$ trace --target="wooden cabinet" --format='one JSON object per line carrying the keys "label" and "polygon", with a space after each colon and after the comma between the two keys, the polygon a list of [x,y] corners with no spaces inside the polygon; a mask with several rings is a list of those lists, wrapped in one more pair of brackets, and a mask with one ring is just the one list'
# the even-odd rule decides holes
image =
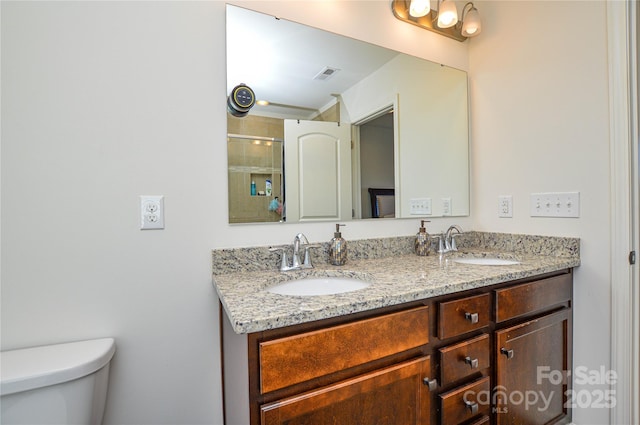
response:
{"label": "wooden cabinet", "polygon": [[464,297],[458,296],[450,300],[446,299],[436,303],[438,314],[437,336],[440,340],[438,344],[440,388],[438,396],[438,411],[436,416],[439,423],[455,425],[488,417],[491,406],[481,398],[491,392],[491,348],[489,331],[491,324],[491,296],[487,292]]}
{"label": "wooden cabinet", "polygon": [[440,356],[441,384],[444,386],[468,377],[476,372],[490,368],[490,358],[491,348],[488,334],[482,334],[480,336],[454,344],[439,349]]}
{"label": "wooden cabinet", "polygon": [[223,317],[223,357],[225,396],[225,421],[226,425],[303,424],[400,424],[413,425],[430,423],[432,397],[430,392],[437,388],[437,380],[432,374],[432,357],[428,352],[431,329],[431,308],[421,302],[379,310],[245,335],[233,334],[227,319]]}
{"label": "wooden cabinet", "polygon": [[226,425],[324,424],[465,425],[495,424],[524,425],[570,423],[571,412],[565,408],[565,395],[570,387],[570,382],[558,382],[557,373],[571,370],[571,326],[572,272],[568,270],[532,279],[521,280],[340,317],[244,335],[234,334],[227,318],[223,318],[223,349],[225,420]]}
{"label": "wooden cabinet", "polygon": [[426,345],[429,339],[429,318],[427,305],[408,310],[285,337],[259,342],[260,378],[260,392],[266,393],[381,359],[414,348]]}
{"label": "wooden cabinet", "polygon": [[372,372],[331,385],[270,403],[261,406],[260,425],[293,424],[353,424],[408,425],[429,423],[430,407],[429,389],[422,380],[430,374],[430,357],[427,356]]}
{"label": "wooden cabinet", "polygon": [[498,327],[495,332],[495,344],[496,362],[495,366],[496,384],[494,395],[497,424],[536,424],[569,423],[571,418],[570,412],[566,407],[566,396],[570,387],[570,379],[565,379],[571,368],[571,279],[569,275],[565,275],[495,291],[497,309],[496,316],[498,320],[507,320],[533,314],[537,315],[531,319],[517,321],[504,327]]}
{"label": "wooden cabinet", "polygon": [[561,275],[547,278],[494,290],[496,310],[496,322],[503,322],[510,319],[523,317],[557,308],[570,308],[570,301],[572,297],[572,274],[563,274]]}
{"label": "wooden cabinet", "polygon": [[476,419],[483,416],[487,416],[490,412],[490,405],[483,401],[484,394],[490,394],[490,377],[485,377],[480,379],[446,392],[439,395],[441,414],[441,424],[460,424],[466,421]]}
{"label": "wooden cabinet", "polygon": [[439,314],[438,337],[441,339],[447,339],[489,326],[490,322],[490,295],[487,293],[438,303],[439,309]]}

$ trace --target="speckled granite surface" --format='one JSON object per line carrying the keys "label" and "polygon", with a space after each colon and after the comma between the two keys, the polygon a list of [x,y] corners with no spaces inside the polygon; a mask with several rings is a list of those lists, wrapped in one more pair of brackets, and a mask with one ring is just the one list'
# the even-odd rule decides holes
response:
{"label": "speckled granite surface", "polygon": [[[266,247],[213,250],[213,284],[235,331],[240,334],[254,332],[317,320],[433,297],[579,266],[579,239],[477,232],[469,232],[457,238],[459,251],[447,254],[442,258],[436,254],[425,257],[416,256],[413,252],[413,236],[349,241],[349,260],[345,266],[333,266],[326,263],[328,244],[313,250],[314,269],[279,273],[279,257]],[[345,276],[354,277],[372,283],[365,289],[341,294],[303,297],[272,294],[264,289],[282,282],[308,276]],[[492,266],[461,264],[454,261],[457,256],[486,256],[516,259],[520,264],[506,266]]]}

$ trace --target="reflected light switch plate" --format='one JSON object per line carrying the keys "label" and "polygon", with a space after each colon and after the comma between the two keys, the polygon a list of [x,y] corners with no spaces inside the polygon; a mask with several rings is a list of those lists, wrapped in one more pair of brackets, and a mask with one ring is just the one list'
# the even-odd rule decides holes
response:
{"label": "reflected light switch plate", "polygon": [[431,202],[431,198],[413,198],[409,200],[410,212],[411,215],[432,215]]}

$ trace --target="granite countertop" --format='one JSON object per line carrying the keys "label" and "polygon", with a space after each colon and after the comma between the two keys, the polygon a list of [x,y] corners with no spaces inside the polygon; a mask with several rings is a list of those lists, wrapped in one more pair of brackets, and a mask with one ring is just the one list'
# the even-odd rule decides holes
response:
{"label": "granite countertop", "polygon": [[[511,246],[497,244],[471,243],[469,247],[441,256],[436,254],[422,257],[407,252],[407,245],[411,245],[413,238],[398,241],[394,255],[372,258],[360,258],[357,246],[353,256],[344,266],[335,266],[319,261],[319,253],[313,269],[280,273],[271,263],[268,270],[253,270],[251,261],[245,262],[246,267],[236,271],[224,267],[220,264],[237,264],[238,258],[228,259],[229,249],[223,253],[214,251],[214,270],[213,283],[234,331],[239,334],[250,333],[349,314],[467,290],[580,266],[579,239],[553,238],[552,243],[547,245],[546,239],[536,239],[533,244],[513,243],[518,239],[511,239]],[[290,280],[306,277],[324,277],[328,276],[349,276],[369,282],[370,286],[364,289],[340,294],[315,296],[292,296],[275,294],[265,291],[268,287]],[[473,265],[457,263],[453,259],[461,256],[487,256],[518,260],[520,264],[504,266]],[[487,240],[482,233],[480,239]],[[563,246],[557,247],[558,240]]]}

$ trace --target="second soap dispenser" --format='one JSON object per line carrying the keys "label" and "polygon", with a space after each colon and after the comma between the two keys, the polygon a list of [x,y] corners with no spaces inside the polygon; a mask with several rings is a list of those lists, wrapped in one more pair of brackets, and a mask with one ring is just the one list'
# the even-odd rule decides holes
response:
{"label": "second soap dispenser", "polygon": [[336,230],[333,237],[330,242],[329,249],[329,262],[333,265],[344,265],[347,260],[347,244],[346,240],[342,238],[340,230],[340,226],[346,226],[343,224],[336,224]]}
{"label": "second soap dispenser", "polygon": [[426,231],[424,223],[429,221],[425,220],[421,220],[421,225],[415,239],[414,244],[414,249],[416,254],[420,256],[425,256],[429,255],[431,244],[431,240],[430,236]]}

